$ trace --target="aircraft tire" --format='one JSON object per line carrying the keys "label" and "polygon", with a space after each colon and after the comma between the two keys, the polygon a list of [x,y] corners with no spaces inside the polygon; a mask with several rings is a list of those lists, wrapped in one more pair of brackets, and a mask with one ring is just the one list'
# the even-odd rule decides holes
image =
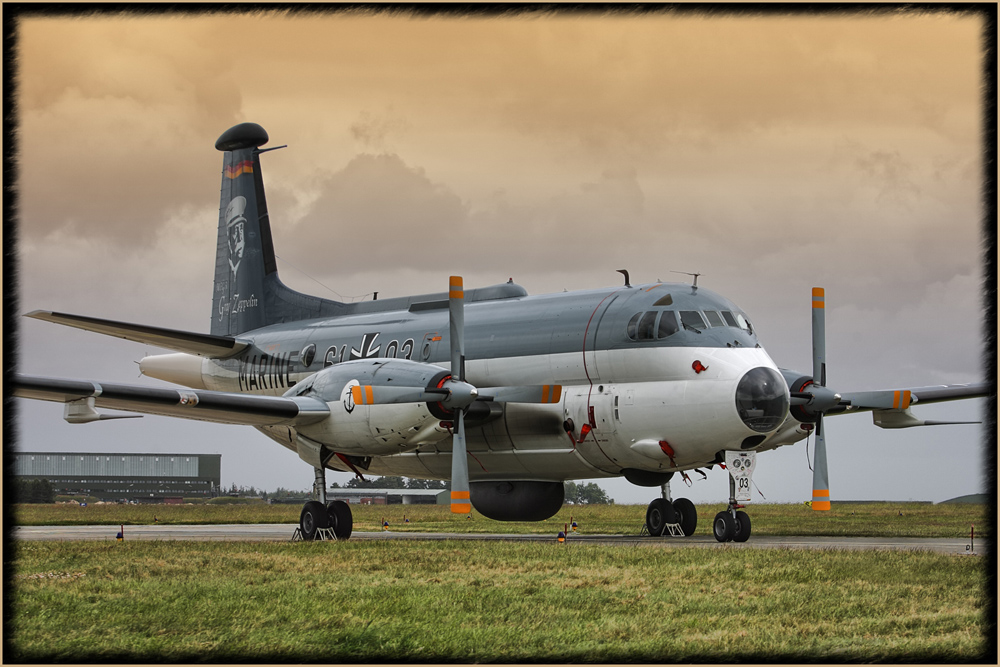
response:
{"label": "aircraft tire", "polygon": [[349,539],[352,533],[353,525],[353,519],[351,510],[347,502],[338,500],[330,502],[327,506],[327,512],[329,524],[338,540],[345,540]]}
{"label": "aircraft tire", "polygon": [[691,536],[695,531],[697,524],[697,511],[693,502],[685,498],[679,498],[673,502],[673,508],[677,516],[676,520],[679,524],[685,536]]}
{"label": "aircraft tire", "polygon": [[323,504],[317,501],[309,501],[304,504],[303,509],[300,515],[300,529],[303,540],[309,541],[314,540],[318,529],[329,527],[329,519],[327,509]]}
{"label": "aircraft tire", "polygon": [[735,524],[736,530],[732,539],[735,542],[746,542],[751,534],[751,521],[749,515],[742,511],[736,511]]}
{"label": "aircraft tire", "polygon": [[713,524],[713,533],[718,542],[724,543],[732,540],[736,530],[736,522],[732,515],[727,511],[723,511],[716,514]]}
{"label": "aircraft tire", "polygon": [[676,516],[673,506],[663,498],[656,498],[648,505],[646,516],[646,525],[650,535],[656,537],[662,536],[665,531],[667,523],[676,523]]}

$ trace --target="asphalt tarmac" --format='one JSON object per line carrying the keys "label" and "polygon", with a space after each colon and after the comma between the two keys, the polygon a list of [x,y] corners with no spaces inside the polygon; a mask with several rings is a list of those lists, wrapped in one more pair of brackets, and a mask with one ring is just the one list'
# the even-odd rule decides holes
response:
{"label": "asphalt tarmac", "polygon": [[[745,543],[718,543],[712,536],[700,535],[680,538],[607,535],[587,535],[572,532],[566,540],[567,544],[599,544],[629,546],[689,547],[738,549],[755,548],[842,550],[898,550],[978,555],[990,546],[980,539],[973,546],[968,538],[825,537],[785,536],[753,536]],[[124,527],[124,539],[128,541],[184,540],[203,541],[291,541],[298,524],[230,524],[226,525],[156,525]],[[78,541],[115,541],[120,527],[116,525],[82,526],[17,526],[10,535],[17,540]],[[556,535],[522,534],[460,534],[381,531],[377,532],[354,532],[350,539],[358,541],[381,540],[438,540],[534,542],[556,542]]]}

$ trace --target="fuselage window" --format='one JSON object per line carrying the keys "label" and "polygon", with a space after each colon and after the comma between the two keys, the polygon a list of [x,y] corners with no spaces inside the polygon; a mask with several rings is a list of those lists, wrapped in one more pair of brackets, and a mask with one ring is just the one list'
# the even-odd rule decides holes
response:
{"label": "fuselage window", "polygon": [[653,340],[655,336],[655,325],[658,312],[656,311],[649,311],[644,313],[637,327],[637,336],[638,340]]}
{"label": "fuselage window", "polygon": [[720,327],[725,326],[719,312],[715,311],[704,311],[704,313],[710,326],[713,327]]}
{"label": "fuselage window", "polygon": [[699,331],[706,329],[707,327],[700,312],[696,311],[680,311],[681,324],[686,328],[690,327]]}
{"label": "fuselage window", "polygon": [[315,356],[316,348],[315,344],[308,344],[302,351],[300,355],[300,360],[303,366],[307,368],[311,365]]}
{"label": "fuselage window", "polygon": [[659,323],[657,337],[663,339],[675,333],[679,330],[679,327],[675,311],[664,311],[661,316]]}
{"label": "fuselage window", "polygon": [[643,314],[644,313],[636,313],[630,320],[627,326],[626,333],[628,338],[632,340],[637,340],[637,329],[638,323]]}
{"label": "fuselage window", "polygon": [[736,328],[739,328],[739,326],[731,311],[722,311],[721,313],[723,318],[728,326]]}

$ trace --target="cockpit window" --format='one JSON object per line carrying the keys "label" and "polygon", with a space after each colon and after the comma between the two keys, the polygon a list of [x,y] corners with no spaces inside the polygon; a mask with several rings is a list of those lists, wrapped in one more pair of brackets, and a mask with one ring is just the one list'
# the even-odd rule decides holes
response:
{"label": "cockpit window", "polygon": [[722,311],[721,314],[727,325],[734,328],[740,328],[732,312],[728,311]]}
{"label": "cockpit window", "polygon": [[638,340],[650,340],[654,339],[655,330],[654,326],[656,321],[657,311],[649,311],[644,313],[638,324],[637,331],[637,336]]}
{"label": "cockpit window", "polygon": [[638,323],[644,313],[636,313],[630,320],[627,326],[626,333],[628,338],[632,340],[637,340],[637,329]]}
{"label": "cockpit window", "polygon": [[751,325],[749,321],[741,314],[737,312],[736,317],[739,327],[747,331],[748,333],[753,334],[753,330]]}
{"label": "cockpit window", "polygon": [[707,327],[700,312],[696,311],[680,311],[681,322],[684,328],[689,329],[693,329],[699,331],[706,329]]}
{"label": "cockpit window", "polygon": [[661,315],[657,333],[657,337],[661,339],[669,336],[677,332],[679,329],[676,313],[673,311],[664,311]]}
{"label": "cockpit window", "polygon": [[711,327],[720,327],[725,326],[719,312],[715,311],[704,311],[705,316],[708,322]]}

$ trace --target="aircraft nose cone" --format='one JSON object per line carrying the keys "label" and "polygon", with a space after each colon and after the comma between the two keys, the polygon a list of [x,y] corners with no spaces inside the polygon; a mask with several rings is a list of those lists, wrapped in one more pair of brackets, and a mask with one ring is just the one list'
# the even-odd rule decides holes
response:
{"label": "aircraft nose cone", "polygon": [[735,400],[738,413],[743,422],[751,429],[759,433],[766,433],[776,430],[784,420],[789,410],[789,402],[786,384],[780,374],[770,368],[758,367],[747,372],[739,382],[736,391]]}

